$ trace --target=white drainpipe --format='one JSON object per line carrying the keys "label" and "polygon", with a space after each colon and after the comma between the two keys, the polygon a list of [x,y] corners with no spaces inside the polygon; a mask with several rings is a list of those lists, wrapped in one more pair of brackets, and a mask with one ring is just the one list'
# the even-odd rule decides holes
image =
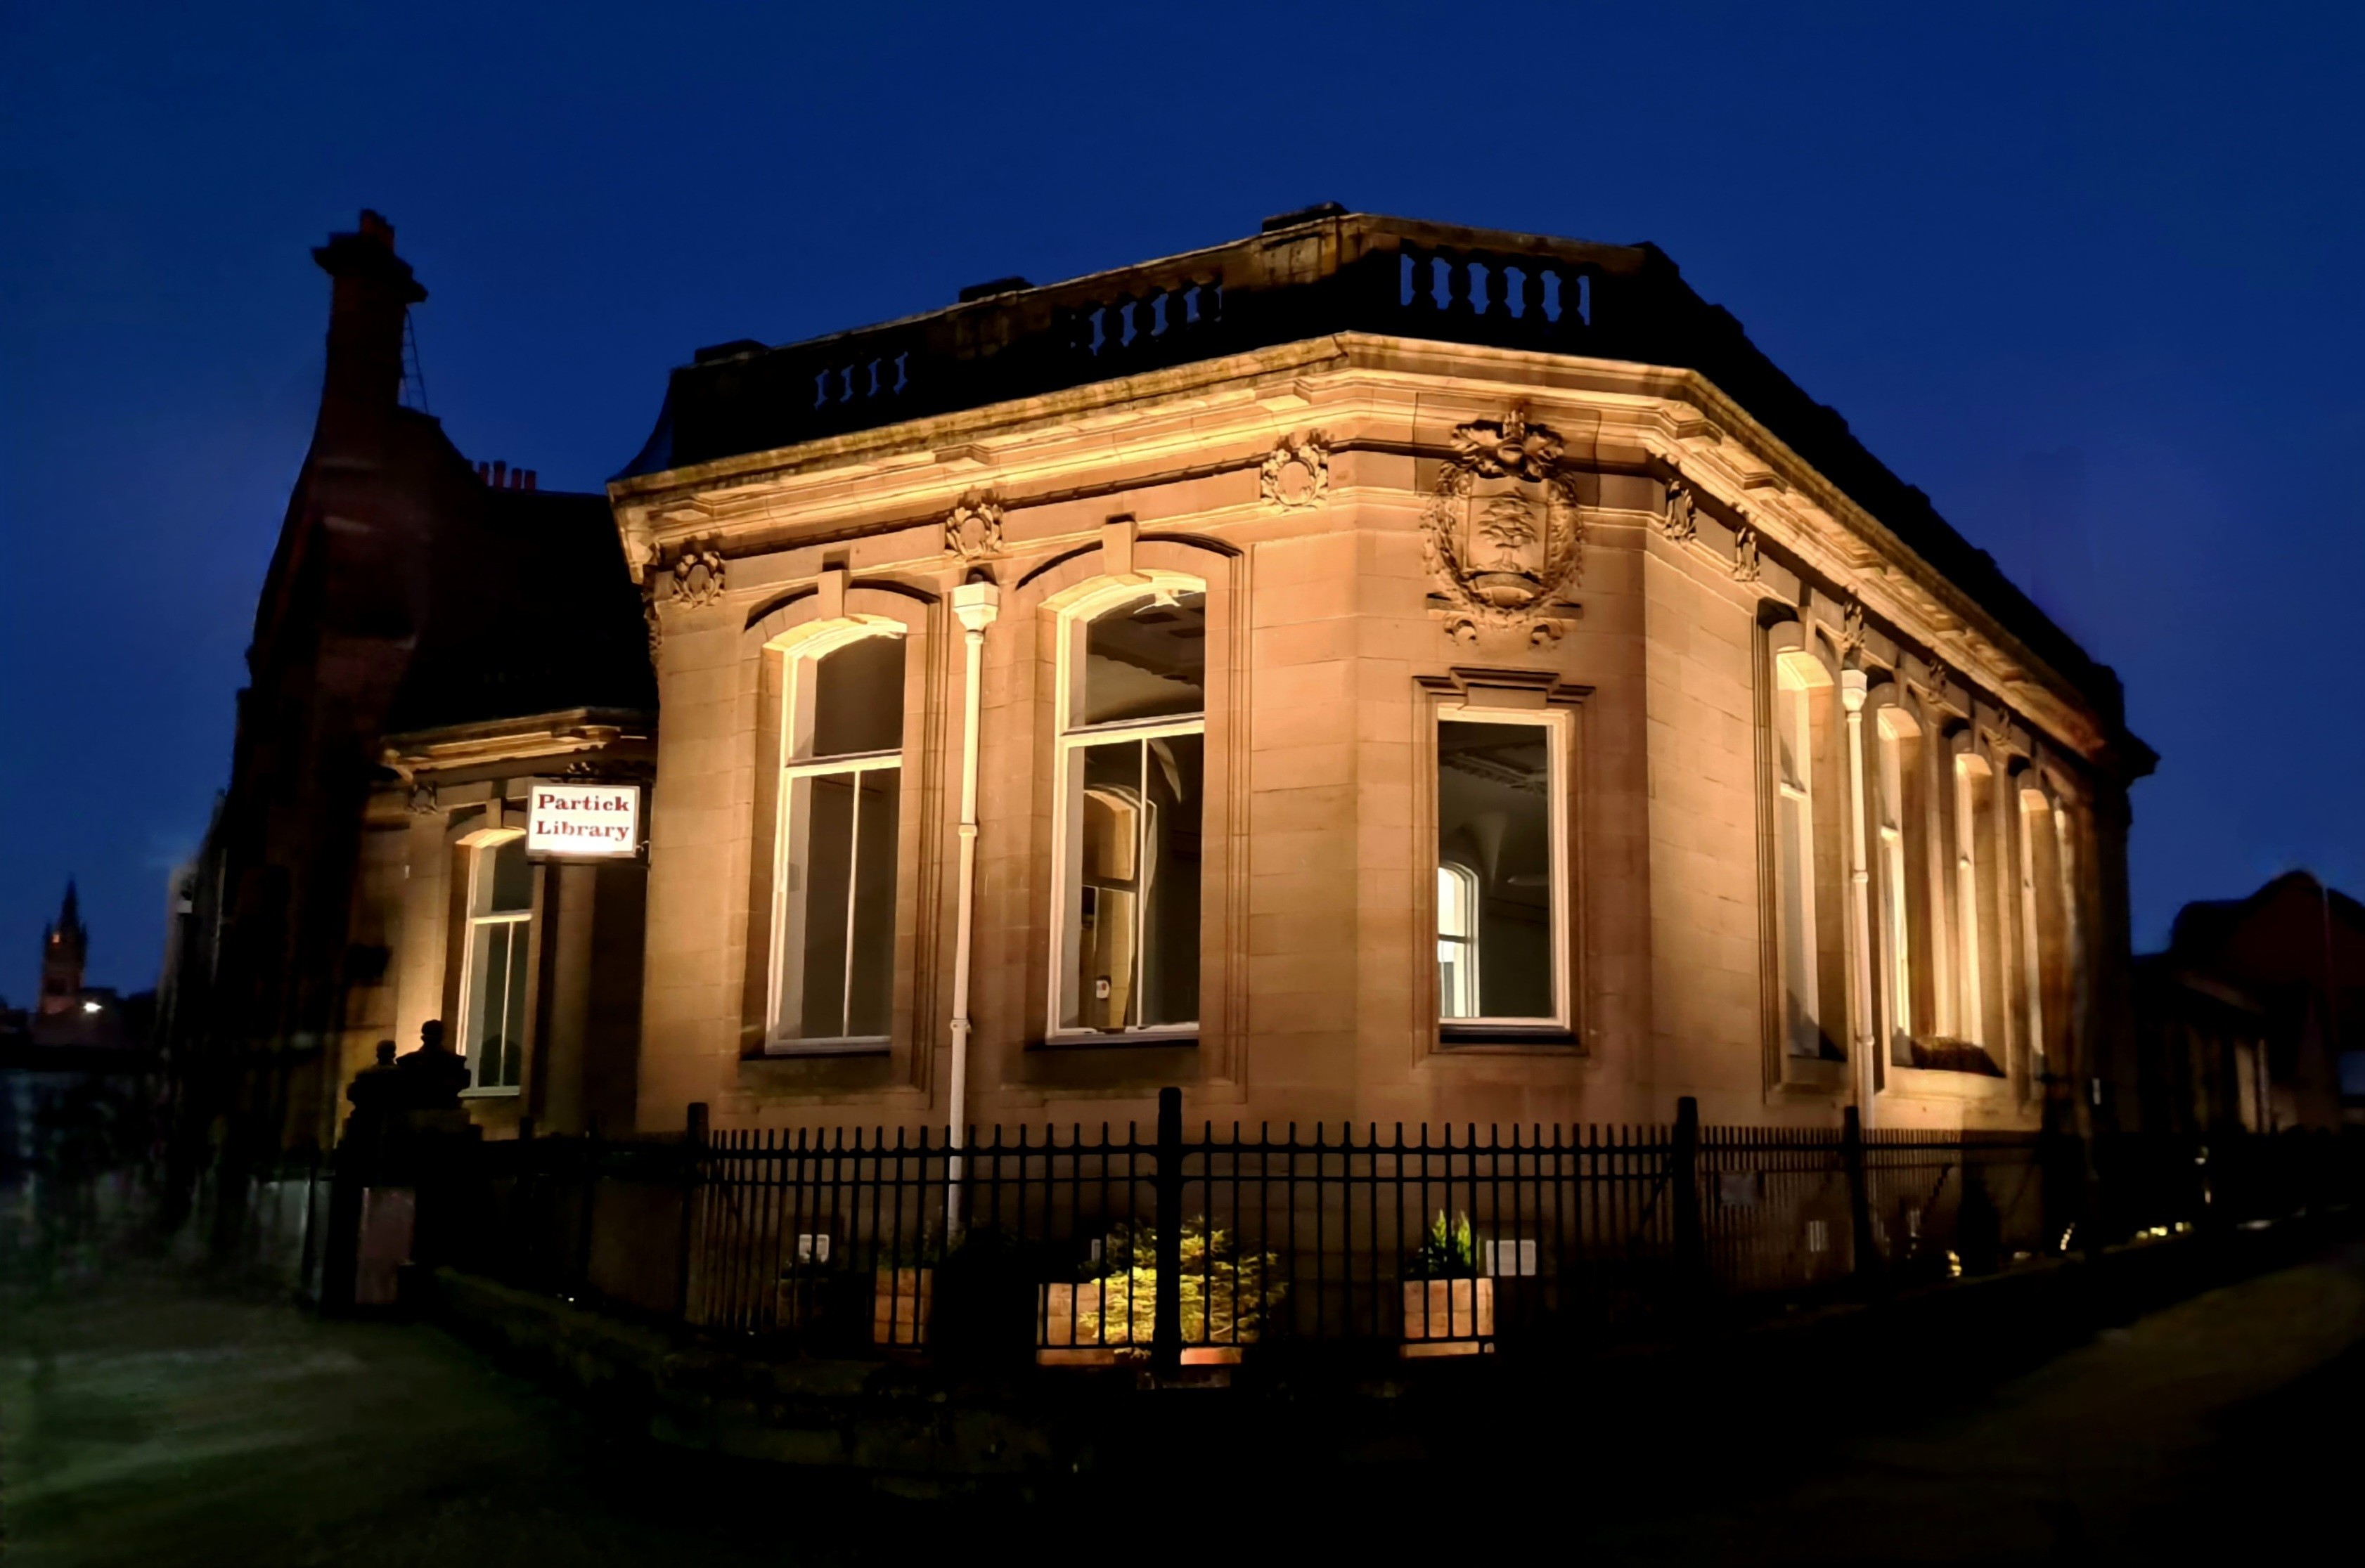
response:
{"label": "white drainpipe", "polygon": [[[952,1002],[948,1105],[948,1149],[958,1151],[965,1130],[970,1022],[970,998],[975,870],[982,659],[985,628],[997,618],[999,599],[998,588],[990,582],[962,584],[952,591],[951,605],[965,632],[965,682],[955,957]],[[949,1157],[947,1204],[947,1238],[960,1226],[962,1160],[956,1151]]]}
{"label": "white drainpipe", "polygon": [[1862,711],[1866,698],[1866,675],[1859,668],[1841,671],[1840,687],[1847,724],[1851,840],[1852,988],[1855,1002],[1855,1081],[1860,1126],[1868,1131],[1874,1126],[1877,1071],[1874,1057],[1878,1034],[1872,974],[1871,932]]}

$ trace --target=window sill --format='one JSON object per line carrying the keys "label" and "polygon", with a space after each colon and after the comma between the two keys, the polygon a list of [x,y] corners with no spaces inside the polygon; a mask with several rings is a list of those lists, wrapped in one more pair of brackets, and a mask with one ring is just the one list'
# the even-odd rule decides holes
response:
{"label": "window sill", "polygon": [[1109,1048],[1129,1049],[1155,1047],[1197,1047],[1200,1032],[1194,1027],[1167,1031],[1082,1032],[1056,1034],[1029,1043],[1027,1049],[1041,1051],[1062,1051]]}
{"label": "window sill", "polygon": [[1881,1092],[1881,1098],[1993,1102],[2010,1100],[2012,1088],[2006,1078],[1985,1074],[1937,1069],[1906,1067],[1891,1064],[1888,1070],[1888,1080]]}
{"label": "window sill", "polygon": [[1572,1029],[1556,1024],[1529,1025],[1485,1022],[1440,1022],[1439,1039],[1440,1047],[1450,1049],[1472,1047],[1530,1047],[1575,1050],[1580,1047],[1579,1036]]}
{"label": "window sill", "polygon": [[1851,1086],[1847,1061],[1818,1057],[1786,1056],[1781,1058],[1779,1081],[1775,1092],[1787,1096],[1819,1098],[1844,1092]]}
{"label": "window sill", "polygon": [[522,1092],[520,1086],[468,1087],[458,1092],[459,1098],[465,1100],[516,1098]]}
{"label": "window sill", "polygon": [[776,1042],[768,1044],[762,1049],[744,1059],[758,1060],[813,1058],[885,1056],[891,1054],[893,1043],[888,1036]]}

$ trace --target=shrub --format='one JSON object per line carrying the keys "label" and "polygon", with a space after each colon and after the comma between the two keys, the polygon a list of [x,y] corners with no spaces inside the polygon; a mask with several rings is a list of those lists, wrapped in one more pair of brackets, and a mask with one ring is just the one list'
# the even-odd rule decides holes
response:
{"label": "shrub", "polygon": [[1478,1275],[1478,1249],[1470,1220],[1465,1213],[1450,1225],[1446,1214],[1440,1210],[1420,1242],[1407,1257],[1404,1268],[1404,1277],[1409,1280],[1470,1278]]}
{"label": "shrub", "polygon": [[[1286,1297],[1287,1280],[1278,1277],[1280,1259],[1273,1253],[1239,1251],[1230,1234],[1198,1218],[1185,1224],[1180,1239],[1182,1336],[1186,1343],[1242,1344],[1256,1341],[1265,1323],[1267,1311]],[[1154,1335],[1157,1241],[1156,1228],[1147,1223],[1117,1226],[1110,1234],[1098,1264],[1105,1338],[1112,1342],[1149,1345]]]}

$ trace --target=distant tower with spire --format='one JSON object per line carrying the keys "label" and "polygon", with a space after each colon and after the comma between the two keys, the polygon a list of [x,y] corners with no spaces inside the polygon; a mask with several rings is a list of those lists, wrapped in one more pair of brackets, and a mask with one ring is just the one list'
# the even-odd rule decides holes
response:
{"label": "distant tower with spire", "polygon": [[87,932],[80,918],[76,887],[70,879],[57,922],[45,927],[38,1011],[44,1015],[73,1012],[81,1003],[87,951]]}

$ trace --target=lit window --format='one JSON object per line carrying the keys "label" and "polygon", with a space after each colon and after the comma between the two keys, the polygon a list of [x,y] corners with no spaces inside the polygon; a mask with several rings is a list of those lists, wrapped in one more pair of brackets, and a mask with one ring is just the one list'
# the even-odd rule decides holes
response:
{"label": "lit window", "polygon": [[1561,822],[1564,818],[1562,770],[1557,759],[1559,726],[1552,720],[1515,721],[1507,716],[1481,721],[1442,717],[1438,725],[1437,829],[1437,927],[1440,1018],[1454,1023],[1482,1022],[1530,1026],[1565,1024]]}
{"label": "lit window", "polygon": [[1205,594],[1193,591],[1160,590],[1071,621],[1065,674],[1069,686],[1059,742],[1062,833],[1054,978],[1056,1030],[1105,1034],[1188,1030],[1198,1021],[1202,812],[1204,800]]}
{"label": "lit window", "polygon": [[461,1038],[476,1089],[516,1089],[521,1081],[532,928],[532,872],[522,834],[514,834],[472,846],[470,854],[469,930],[463,984]]}
{"label": "lit window", "polygon": [[1997,865],[1994,814],[1995,781],[1988,761],[1973,753],[1958,753],[1955,757],[1956,894],[1958,961],[1956,1035],[1968,1043],[1984,1046],[2001,1037],[1997,1011],[2001,973],[1996,939],[1998,922],[1985,913],[1995,906]]}
{"label": "lit window", "polygon": [[1914,989],[1928,982],[1917,966],[1917,954],[1926,956],[1926,815],[1921,785],[1920,729],[1911,718],[1892,706],[1878,714],[1876,818],[1878,838],[1878,873],[1887,1024],[1891,1062],[1911,1065],[1915,1028],[1929,1029],[1930,1017]]}
{"label": "lit window", "polygon": [[776,896],[771,1041],[784,1045],[874,1045],[886,1043],[891,1028],[905,665],[905,645],[898,634],[865,633],[816,655],[790,659],[784,696],[785,754]]}
{"label": "lit window", "polygon": [[1783,1049],[1793,1058],[1843,1059],[1825,1005],[1845,994],[1840,938],[1839,849],[1836,792],[1826,781],[1832,766],[1833,683],[1826,668],[1811,655],[1794,651],[1777,655],[1773,708],[1777,902],[1775,918],[1781,984]]}

